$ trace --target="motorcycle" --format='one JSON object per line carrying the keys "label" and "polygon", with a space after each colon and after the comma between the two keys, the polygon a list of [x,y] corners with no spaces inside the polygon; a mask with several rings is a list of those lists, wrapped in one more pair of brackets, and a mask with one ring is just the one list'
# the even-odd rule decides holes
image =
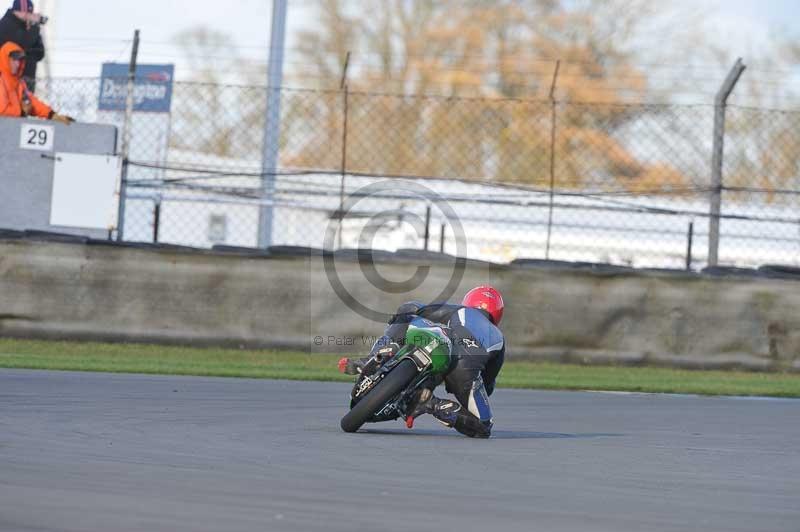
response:
{"label": "motorcycle", "polygon": [[[449,372],[455,361],[452,350],[452,343],[445,331],[445,327],[423,318],[416,318],[409,323],[403,346],[395,355],[387,359],[381,359],[377,354],[365,364],[365,368],[378,366],[374,372],[364,372],[359,376],[351,393],[350,411],[342,418],[340,424],[343,431],[351,433],[357,431],[363,424],[392,420],[400,417],[407,418],[415,392],[431,379],[441,378]],[[411,428],[411,421],[406,423]]]}

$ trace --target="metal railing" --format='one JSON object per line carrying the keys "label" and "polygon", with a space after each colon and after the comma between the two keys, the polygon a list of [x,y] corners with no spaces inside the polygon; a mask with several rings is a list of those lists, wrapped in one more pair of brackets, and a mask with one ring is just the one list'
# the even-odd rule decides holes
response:
{"label": "metal railing", "polygon": [[[219,245],[258,247],[259,224],[266,211],[272,218],[269,242],[273,245],[397,248],[416,246],[456,253],[453,215],[463,224],[468,257],[502,262],[522,258],[599,262],[649,267],[700,268],[716,261],[709,241],[719,220],[718,264],[749,267],[765,264],[800,265],[800,113],[729,106],[718,100],[715,105],[617,104],[523,100],[395,95],[352,91],[345,85],[338,91],[271,89],[281,104],[280,134],[274,175],[261,169],[267,92],[261,87],[174,83],[171,114],[134,113],[130,125],[131,140],[125,198],[124,239],[208,247]],[[86,121],[121,123],[121,113],[97,110],[99,79],[40,79],[36,92],[58,109]],[[388,178],[393,186],[358,197],[360,189]],[[360,199],[343,220],[342,210],[354,194]],[[409,191],[408,180],[425,186],[429,194]],[[714,124],[726,110],[724,135]],[[325,241],[329,227],[338,235]]]}

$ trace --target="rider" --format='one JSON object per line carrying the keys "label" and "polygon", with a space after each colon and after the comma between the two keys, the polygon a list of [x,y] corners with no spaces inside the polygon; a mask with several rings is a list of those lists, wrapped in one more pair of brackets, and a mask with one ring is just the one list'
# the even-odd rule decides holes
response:
{"label": "rider", "polygon": [[504,336],[497,326],[502,318],[504,305],[501,293],[491,286],[483,285],[468,291],[460,305],[441,303],[424,304],[419,302],[404,303],[390,320],[383,336],[377,340],[368,357],[358,360],[344,358],[339,361],[339,370],[348,374],[371,374],[379,366],[373,360],[384,360],[396,354],[404,340],[408,324],[418,316],[448,327],[457,361],[454,367],[445,377],[446,390],[457,397],[458,403],[437,398],[432,393],[438,382],[429,382],[415,395],[406,423],[410,429],[416,417],[425,413],[431,414],[440,422],[470,437],[488,438],[491,433],[492,415],[488,400],[494,389],[496,378],[504,361],[505,345]]}

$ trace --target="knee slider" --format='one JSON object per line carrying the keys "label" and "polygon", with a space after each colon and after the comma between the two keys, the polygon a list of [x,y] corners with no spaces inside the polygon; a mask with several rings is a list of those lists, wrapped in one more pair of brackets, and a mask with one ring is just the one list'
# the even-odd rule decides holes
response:
{"label": "knee slider", "polygon": [[479,376],[476,380],[472,382],[469,394],[468,407],[469,411],[484,424],[491,426],[492,420],[492,413],[489,405],[487,392],[486,392],[482,378]]}

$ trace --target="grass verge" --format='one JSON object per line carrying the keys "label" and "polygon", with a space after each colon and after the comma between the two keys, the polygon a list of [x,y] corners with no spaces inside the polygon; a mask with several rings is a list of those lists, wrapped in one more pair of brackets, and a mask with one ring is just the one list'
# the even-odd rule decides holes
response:
{"label": "grass verge", "polygon": [[[336,366],[337,356],[270,350],[248,350],[109,343],[37,341],[0,338],[0,368],[13,368],[131,373],[259,378],[348,382],[353,378],[337,373]],[[578,390],[602,390],[720,395],[748,395],[790,397],[800,397],[800,374],[723,371],[680,370],[659,368],[608,366],[586,366],[516,361],[509,361],[504,366],[498,379],[498,386],[509,388]]]}

